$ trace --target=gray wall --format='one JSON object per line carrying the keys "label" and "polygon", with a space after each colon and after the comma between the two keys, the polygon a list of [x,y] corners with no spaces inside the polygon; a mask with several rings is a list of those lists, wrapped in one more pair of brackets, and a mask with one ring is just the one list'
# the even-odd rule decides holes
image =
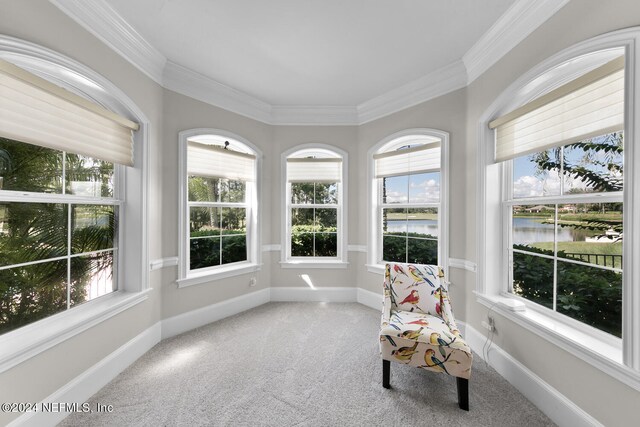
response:
{"label": "gray wall", "polygon": [[[163,89],[44,0],[23,1],[1,0],[0,5],[0,32],[40,44],[72,57],[106,76],[135,101],[151,121],[149,219],[150,259],[176,256],[178,252],[178,155],[178,131],[202,127],[223,129],[241,135],[264,152],[263,171],[261,244],[280,244],[281,215],[280,153],[294,146],[311,142],[331,144],[349,153],[348,244],[366,245],[368,232],[367,185],[367,151],[386,136],[407,128],[422,127],[439,129],[450,132],[450,257],[476,261],[476,126],[479,117],[500,92],[531,67],[569,45],[604,32],[640,24],[640,3],[633,0],[618,0],[614,3],[595,0],[574,0],[468,87],[361,126],[270,126]],[[0,375],[0,401],[37,401],[47,396],[156,322],[228,299],[271,286],[307,286],[299,279],[302,270],[280,268],[280,252],[262,252],[262,269],[258,272],[180,289],[176,288],[177,267],[151,272],[150,278],[153,291],[148,300],[86,331]],[[605,425],[631,425],[633,404],[640,401],[640,394],[546,341],[498,315],[496,344]],[[309,271],[316,286],[356,286],[377,293],[381,292],[381,276],[367,272],[365,253],[349,252],[349,268]],[[479,331],[487,309],[478,303],[472,292],[475,288],[475,273],[453,268],[449,271],[456,316]],[[12,414],[0,414],[0,425],[14,418]],[[258,279],[257,287],[248,287],[252,275]]]}

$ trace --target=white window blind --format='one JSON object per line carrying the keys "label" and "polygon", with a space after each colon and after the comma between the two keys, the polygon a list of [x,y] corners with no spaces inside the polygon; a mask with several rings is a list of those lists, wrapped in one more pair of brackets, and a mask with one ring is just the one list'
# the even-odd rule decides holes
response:
{"label": "white window blind", "polygon": [[287,158],[287,178],[288,182],[305,182],[334,183],[341,182],[342,178],[342,159],[338,158]]}
{"label": "white window blind", "polygon": [[394,151],[376,154],[373,156],[375,164],[375,178],[406,175],[438,171],[441,166],[441,146],[440,142],[436,142],[405,149],[399,149]]}
{"label": "white window blind", "polygon": [[189,175],[245,181],[255,181],[255,155],[251,154],[228,150],[216,145],[210,145],[189,141],[187,152],[187,170]]}
{"label": "white window blind", "polygon": [[499,162],[532,153],[602,135],[624,129],[624,57],[620,57],[594,70],[491,122],[490,127],[496,131],[495,161]]}
{"label": "white window blind", "polygon": [[132,131],[137,130],[139,125],[96,104],[16,66],[0,59],[0,136],[7,138],[54,149],[88,156],[115,163],[133,166],[133,152]]}

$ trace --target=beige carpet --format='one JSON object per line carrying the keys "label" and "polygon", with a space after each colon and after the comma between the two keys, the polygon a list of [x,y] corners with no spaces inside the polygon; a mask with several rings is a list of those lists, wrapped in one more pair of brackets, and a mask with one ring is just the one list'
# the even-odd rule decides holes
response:
{"label": "beige carpet", "polygon": [[97,403],[114,405],[111,413],[73,414],[64,420],[63,426],[479,426],[548,426],[554,424],[476,355],[470,382],[470,412],[458,409],[455,381],[452,377],[395,364],[391,368],[391,391],[381,387],[382,364],[378,352],[378,332],[380,312],[355,303],[270,303],[249,311],[208,325],[158,344],[91,399],[91,408]]}

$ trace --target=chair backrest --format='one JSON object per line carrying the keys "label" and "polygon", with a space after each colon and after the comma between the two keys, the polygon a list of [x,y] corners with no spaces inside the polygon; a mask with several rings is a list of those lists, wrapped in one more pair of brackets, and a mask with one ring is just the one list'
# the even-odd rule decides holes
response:
{"label": "chair backrest", "polygon": [[447,292],[445,284],[443,271],[439,266],[430,265],[390,263],[386,265],[385,280],[385,288],[389,293],[391,297],[392,308],[404,311],[420,312],[443,318],[442,307],[442,300]]}

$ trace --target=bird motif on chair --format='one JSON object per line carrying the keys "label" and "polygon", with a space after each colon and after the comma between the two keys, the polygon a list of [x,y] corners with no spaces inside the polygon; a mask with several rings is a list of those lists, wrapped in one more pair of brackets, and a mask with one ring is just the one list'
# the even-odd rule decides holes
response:
{"label": "bird motif on chair", "polygon": [[421,326],[419,330],[409,330],[402,332],[400,336],[403,338],[411,340],[415,340],[422,335],[422,330],[425,329]]}
{"label": "bird motif on chair", "polygon": [[407,304],[417,305],[419,301],[419,295],[418,291],[414,289],[411,292],[400,304],[400,305],[409,303]]}
{"label": "bird motif on chair", "polygon": [[416,343],[411,347],[402,347],[396,350],[393,350],[391,354],[396,358],[401,361],[405,362],[409,362],[409,361],[413,355],[413,354],[417,353],[416,349],[418,344],[418,342],[414,342]]}

